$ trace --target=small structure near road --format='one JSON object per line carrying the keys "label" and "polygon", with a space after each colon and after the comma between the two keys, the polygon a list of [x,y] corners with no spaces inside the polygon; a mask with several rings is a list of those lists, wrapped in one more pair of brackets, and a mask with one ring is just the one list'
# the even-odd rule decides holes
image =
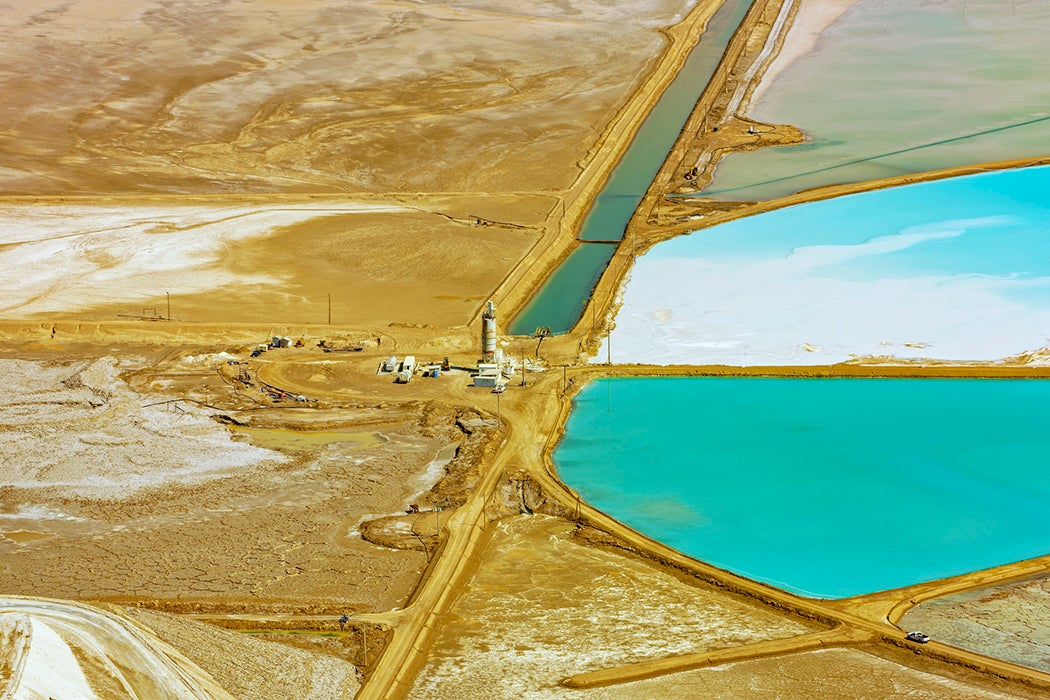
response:
{"label": "small structure near road", "polygon": [[473,386],[484,388],[493,388],[505,382],[504,377],[499,365],[495,363],[478,363],[478,373],[473,376]]}
{"label": "small structure near road", "polygon": [[397,383],[409,383],[413,376],[416,367],[415,358],[414,356],[406,356],[401,366],[395,381]]}

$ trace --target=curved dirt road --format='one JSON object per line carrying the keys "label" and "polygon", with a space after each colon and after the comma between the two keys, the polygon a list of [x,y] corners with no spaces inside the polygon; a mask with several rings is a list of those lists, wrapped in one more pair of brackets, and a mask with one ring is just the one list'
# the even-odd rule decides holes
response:
{"label": "curved dirt road", "polygon": [[43,599],[8,596],[0,598],[0,646],[5,665],[0,674],[0,698],[56,697],[65,700],[116,697],[163,699],[201,699],[232,700],[232,696],[217,684],[213,678],[144,628],[108,612],[82,604]]}

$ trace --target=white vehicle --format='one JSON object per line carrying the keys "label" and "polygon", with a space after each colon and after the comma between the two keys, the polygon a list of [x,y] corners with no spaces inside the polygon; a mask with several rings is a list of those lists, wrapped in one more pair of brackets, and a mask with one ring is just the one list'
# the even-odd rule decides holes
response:
{"label": "white vehicle", "polygon": [[402,369],[398,374],[395,380],[395,383],[402,383],[406,384],[410,382],[413,376],[413,372],[407,369]]}
{"label": "white vehicle", "polygon": [[914,642],[923,644],[928,643],[931,639],[929,635],[919,631],[913,631],[906,634],[906,639]]}

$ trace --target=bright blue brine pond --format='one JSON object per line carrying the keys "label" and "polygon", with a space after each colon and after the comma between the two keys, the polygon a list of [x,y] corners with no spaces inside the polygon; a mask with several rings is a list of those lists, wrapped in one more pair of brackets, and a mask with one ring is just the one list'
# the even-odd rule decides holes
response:
{"label": "bright blue brine pond", "polygon": [[714,364],[755,365],[832,364],[863,356],[957,360],[998,360],[1050,346],[1050,165],[983,173],[873,191],[789,207],[724,223],[658,244],[636,261],[625,287],[611,340],[613,361],[664,364]]}
{"label": "bright blue brine pond", "polygon": [[591,504],[645,534],[698,559],[796,593],[823,598],[849,597],[965,573],[1050,553],[1050,432],[1045,429],[1045,407],[1050,404],[1050,382],[1037,380],[702,378],[638,378],[596,380],[582,390],[554,458],[560,476]]}

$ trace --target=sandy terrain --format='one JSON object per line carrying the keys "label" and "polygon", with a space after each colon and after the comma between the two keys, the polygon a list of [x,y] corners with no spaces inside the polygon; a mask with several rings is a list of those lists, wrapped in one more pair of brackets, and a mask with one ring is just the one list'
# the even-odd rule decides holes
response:
{"label": "sandy terrain", "polygon": [[231,193],[264,192],[509,191],[563,186],[576,175],[576,164],[662,43],[656,28],[673,23],[686,3],[578,0],[523,7],[518,3],[441,3],[309,0],[292,5],[282,0],[163,2],[52,0],[11,6],[0,20],[0,88],[6,96],[0,117],[0,192],[28,194],[191,192]]}
{"label": "sandy terrain", "polygon": [[[230,200],[138,199],[108,204],[74,201],[33,204],[23,200],[0,202],[0,281],[7,291],[0,303],[0,317],[116,319],[119,315],[168,317],[181,321],[224,321],[328,324],[330,297],[332,323],[386,325],[391,322],[456,325],[465,323],[510,266],[530,247],[551,203],[540,197],[519,197],[501,201],[467,203],[450,199],[410,203],[329,201],[272,203]],[[471,214],[520,222],[503,226],[471,226]]]}
{"label": "sandy terrain", "polygon": [[[198,616],[234,628],[290,629],[303,637],[277,635],[278,646],[205,625],[141,611],[116,612],[142,620],[212,672],[223,689],[236,697],[352,697],[358,686],[356,664],[371,666],[381,653],[385,636],[378,627],[359,640],[361,623],[354,621],[344,636],[336,622],[339,615],[388,611],[406,603],[436,545],[434,513],[405,516],[409,503],[440,503],[453,513],[485,452],[490,437],[479,415],[429,402],[404,402],[404,392],[374,371],[381,354],[374,348],[364,360],[354,353],[327,355],[318,348],[284,351],[309,391],[335,383],[357,401],[335,405],[315,401],[282,409],[257,389],[232,380],[241,365],[226,364],[237,355],[203,347],[178,350],[139,345],[142,355],[95,356],[102,348],[80,343],[43,349],[5,347],[6,353],[31,359],[2,359],[3,488],[0,492],[0,586],[8,594],[128,603]],[[71,697],[95,697],[97,682],[71,673],[72,695],[37,673],[24,682]],[[360,535],[371,520],[398,520],[406,522],[406,532],[375,544]],[[68,655],[58,638],[41,631],[36,655],[43,664]],[[279,381],[282,356],[274,350],[263,368]],[[98,640],[99,654],[118,654],[122,641]],[[262,671],[269,663],[287,669],[271,685]],[[369,370],[345,375],[337,367],[364,361]],[[368,393],[386,395],[396,403],[361,398]]]}
{"label": "sandy terrain", "polygon": [[227,430],[201,412],[189,411],[166,404],[153,405],[169,397],[134,393],[118,375],[142,363],[107,357],[84,363],[47,365],[19,360],[0,360],[0,459],[4,464],[4,484],[15,489],[38,491],[56,497],[112,498],[115,492],[125,497],[135,492],[177,484],[188,485],[241,472],[253,467],[276,468],[289,461],[282,454],[234,441]]}
{"label": "sandy terrain", "polygon": [[84,605],[10,597],[0,598],[0,650],[4,657],[4,673],[0,673],[0,690],[4,697],[21,698],[59,697],[85,699],[113,697],[198,698],[226,700],[232,697],[209,675],[151,633],[121,617]]}
{"label": "sandy terrain", "polygon": [[330,654],[315,653],[225,630],[181,616],[170,615],[142,608],[123,608],[122,614],[136,623],[148,626],[155,635],[169,644],[208,673],[232,696],[245,700],[321,700],[353,698],[360,686],[360,675],[357,668],[347,661]]}
{"label": "sandy terrain", "polygon": [[[116,697],[219,699],[233,698],[284,699],[352,698],[361,684],[357,669],[348,662],[229,632],[223,632],[201,623],[147,610],[115,608],[109,611],[87,605],[11,597],[0,598],[0,642],[8,672],[0,676],[0,690],[11,697],[111,698]],[[55,663],[61,664],[61,673],[55,674]]]}
{"label": "sandy terrain", "polygon": [[571,523],[547,516],[521,517],[501,521],[481,557],[481,569],[443,622],[427,664],[410,696],[417,698],[456,698],[591,697],[587,694],[558,687],[561,678],[591,668],[677,653],[697,647],[714,648],[806,632],[810,627],[680,580],[647,562],[573,541]]}
{"label": "sandy terrain", "polygon": [[[0,193],[30,195],[0,205],[0,220],[5,221],[2,281],[11,292],[0,304],[0,316],[19,318],[42,314],[100,319],[124,315],[166,315],[168,292],[179,320],[326,323],[329,296],[335,323],[464,325],[528,250],[536,245],[561,190],[571,186],[600,151],[594,146],[666,43],[658,30],[678,20],[690,4],[681,0],[600,2],[577,0],[522,9],[516,4],[384,2],[342,3],[314,0],[292,7],[281,1],[141,3],[81,1],[12,9],[0,21],[1,86],[8,97],[0,111]],[[128,197],[163,194],[212,195],[202,200]],[[283,200],[246,198],[250,193],[283,193]],[[308,200],[319,193],[338,195],[320,204]],[[83,200],[41,198],[70,195],[97,195]]]}
{"label": "sandy terrain", "polygon": [[983,689],[968,683],[952,680],[851,649],[832,649],[770,659],[750,661],[590,691],[585,697],[603,700],[628,700],[651,697],[698,697],[729,700],[744,697],[759,700],[808,700],[815,697],[836,697],[863,700],[880,700],[893,697],[904,697],[931,700],[954,698],[960,700],[989,700],[1016,697],[1010,694]]}
{"label": "sandy terrain", "polygon": [[[354,534],[363,518],[399,511],[442,475],[430,462],[445,446],[463,439],[446,410],[419,411],[418,407],[297,412],[293,410],[239,413],[236,406],[259,408],[252,395],[238,396],[218,378],[211,363],[185,362],[185,356],[136,380],[149,386],[151,393],[134,392],[116,373],[112,359],[71,365],[4,360],[7,403],[3,406],[5,467],[0,548],[7,552],[0,578],[5,592],[75,598],[203,600],[222,608],[222,601],[295,601],[300,605],[323,604],[326,610],[384,610],[407,598],[426,558],[422,553],[374,546]],[[234,433],[212,418],[220,413],[259,427]],[[186,401],[148,406],[181,390]],[[229,409],[220,412],[192,403],[206,400]],[[47,406],[49,422],[28,419]]]}
{"label": "sandy terrain", "polygon": [[1031,579],[973,590],[928,601],[910,610],[903,618],[901,624],[909,628],[919,629],[945,642],[990,656],[1007,660],[1050,673],[1050,580],[1045,575]]}
{"label": "sandy terrain", "polygon": [[[564,380],[585,381],[598,367],[539,373],[500,396],[469,388],[463,370],[401,386],[374,372],[380,359],[394,352],[470,366],[478,360],[472,316],[491,294],[509,317],[572,243],[574,225],[716,3],[699,2],[689,21],[659,34],[686,13],[691,3],[575,0],[525,8],[511,3],[330,2],[144,3],[73,1],[10,9],[0,21],[5,105],[0,108],[0,191],[13,195],[4,200],[4,303],[0,354],[11,359],[0,416],[16,438],[3,443],[11,475],[0,490],[0,588],[7,594],[41,595],[149,607],[119,610],[235,697],[341,697],[357,689],[352,662],[370,671],[358,698],[395,698],[416,687],[459,696],[481,677],[486,687],[583,695],[554,686],[564,676],[590,670],[624,680],[640,676],[633,662],[670,661],[640,681],[588,692],[598,697],[648,697],[678,691],[681,678],[713,697],[745,686],[777,697],[797,687],[810,696],[836,689],[974,697],[998,678],[1029,698],[1050,686],[1046,679],[933,642],[919,655],[905,648],[887,614],[910,593],[834,606],[804,600],[719,572],[637,535],[580,502],[554,476],[547,457],[570,405]],[[604,543],[638,553],[625,555],[566,539],[564,520],[493,522],[530,507],[566,516],[575,510]],[[247,350],[272,333],[309,336],[307,348],[269,352],[247,366],[252,386],[240,384],[223,351],[247,361]],[[543,345],[550,364],[573,364],[595,340],[582,332]],[[757,14],[740,56],[769,56],[765,33],[781,7],[773,2]],[[710,648],[738,659],[769,658],[683,674]],[[204,624],[200,620],[285,639],[278,648]],[[258,390],[261,380],[309,399],[277,404]],[[828,644],[865,645],[893,662],[848,649],[789,656]],[[324,335],[364,351],[327,355],[313,344]],[[167,316],[166,292],[172,292],[172,321],[114,320],[117,314]],[[460,445],[444,479],[431,489],[453,444]],[[139,479],[142,489],[126,493],[112,477]],[[812,628],[799,619],[818,619],[833,629],[792,636]],[[43,405],[56,420],[25,426]],[[723,148],[747,132],[733,119]],[[761,69],[743,64],[739,73],[759,80]],[[61,639],[45,652],[64,659]],[[739,83],[725,94],[747,96]]]}
{"label": "sandy terrain", "polygon": [[10,202],[0,207],[0,232],[3,284],[7,290],[0,313],[10,317],[24,317],[40,313],[77,313],[96,306],[115,306],[123,312],[140,315],[142,305],[158,306],[157,314],[166,315],[165,291],[177,295],[224,290],[228,301],[259,285],[278,287],[286,283],[285,275],[262,269],[232,272],[222,268],[227,250],[243,242],[249,246],[283,228],[310,221],[365,212],[399,210],[389,206],[359,205],[286,206],[190,205],[172,201],[167,205],[132,204],[119,207],[106,207],[88,203],[42,205]]}

